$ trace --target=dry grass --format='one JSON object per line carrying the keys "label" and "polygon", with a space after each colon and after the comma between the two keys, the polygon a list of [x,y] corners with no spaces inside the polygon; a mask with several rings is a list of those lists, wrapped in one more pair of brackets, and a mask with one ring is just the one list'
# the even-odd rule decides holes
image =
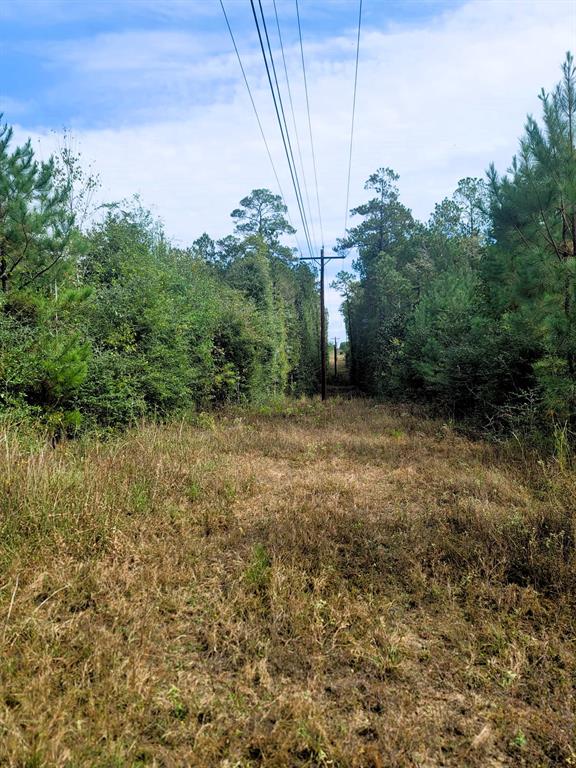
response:
{"label": "dry grass", "polygon": [[26,450],[6,434],[0,490],[0,765],[30,767],[246,766],[574,766],[575,619],[574,479],[536,462],[532,468],[513,464],[487,444],[467,442],[440,424],[366,402],[296,403],[280,413],[237,412],[191,425],[148,426],[107,443],[63,444],[54,449]]}

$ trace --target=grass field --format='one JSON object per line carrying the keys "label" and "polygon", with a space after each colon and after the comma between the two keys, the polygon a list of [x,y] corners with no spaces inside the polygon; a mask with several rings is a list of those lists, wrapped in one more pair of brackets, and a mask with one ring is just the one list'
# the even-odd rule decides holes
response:
{"label": "grass field", "polygon": [[76,441],[41,449],[8,432],[3,436],[0,486],[0,765],[24,767],[249,766],[419,766],[575,766],[576,606],[575,479],[569,470],[457,435],[445,425],[367,401],[286,404],[285,408],[198,416],[193,423],[143,427],[106,442]]}

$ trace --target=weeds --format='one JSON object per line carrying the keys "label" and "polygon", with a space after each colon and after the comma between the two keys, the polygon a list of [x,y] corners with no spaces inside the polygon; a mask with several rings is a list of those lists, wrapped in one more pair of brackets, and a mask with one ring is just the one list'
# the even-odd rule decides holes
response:
{"label": "weeds", "polygon": [[256,544],[254,548],[251,560],[245,574],[246,581],[249,586],[257,591],[264,590],[268,584],[271,566],[271,562],[265,548],[262,544]]}
{"label": "weeds", "polygon": [[370,403],[332,401],[325,406],[306,401],[279,408],[225,411],[209,423],[146,425],[106,442],[63,442],[53,450],[7,431],[1,443],[5,462],[0,498],[0,764],[50,766],[340,766],[550,766],[574,764],[574,716],[576,569],[574,506],[576,483],[568,463],[517,457],[500,446],[466,440],[448,427],[413,413]]}

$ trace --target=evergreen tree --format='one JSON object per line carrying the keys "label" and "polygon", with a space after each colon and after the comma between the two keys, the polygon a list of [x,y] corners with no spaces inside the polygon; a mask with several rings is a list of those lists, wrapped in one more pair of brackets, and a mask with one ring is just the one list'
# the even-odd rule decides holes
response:
{"label": "evergreen tree", "polygon": [[576,72],[572,56],[568,54],[562,68],[563,78],[552,94],[541,92],[543,126],[532,117],[528,118],[519,153],[507,175],[500,178],[492,166],[489,173],[491,201],[492,233],[495,243],[485,267],[485,275],[494,312],[501,316],[504,325],[523,358],[525,368],[531,366],[542,388],[550,413],[563,421],[576,415],[576,304],[575,300],[576,270],[575,256],[576,244]]}
{"label": "evergreen tree", "polygon": [[414,221],[410,211],[400,203],[397,183],[399,176],[389,168],[380,168],[366,180],[364,188],[375,193],[375,196],[365,203],[351,210],[351,215],[363,217],[363,221],[348,231],[346,237],[338,241],[337,250],[342,251],[356,248],[358,254],[358,259],[355,265],[362,276],[368,274],[370,265],[382,252],[391,255],[406,242],[414,226]]}
{"label": "evergreen tree", "polygon": [[459,181],[453,199],[460,211],[460,217],[463,233],[469,237],[478,236],[486,231],[488,225],[487,204],[488,193],[485,181],[477,178],[468,177]]}
{"label": "evergreen tree", "polygon": [[[364,217],[363,221],[349,230],[346,237],[338,242],[337,250],[342,251],[354,248],[359,253],[354,265],[360,274],[362,290],[355,293],[359,306],[355,309],[356,321],[351,341],[354,381],[370,391],[382,393],[393,386],[387,374],[390,370],[388,355],[395,355],[404,322],[403,315],[410,305],[410,282],[402,272],[403,268],[417,252],[411,245],[411,239],[418,229],[410,211],[399,201],[398,175],[389,168],[379,168],[366,182],[365,189],[377,193],[369,201],[353,209],[350,213]],[[389,285],[395,285],[400,292],[397,297],[389,289]]]}
{"label": "evergreen tree", "polygon": [[357,372],[358,364],[356,353],[356,344],[358,340],[356,336],[356,325],[353,319],[353,315],[358,304],[357,298],[355,294],[359,287],[359,284],[352,273],[345,271],[339,271],[335,279],[331,282],[330,287],[339,292],[344,300],[340,308],[341,313],[343,314],[348,342],[346,346],[346,359],[349,377],[351,381],[357,382],[359,379],[358,370]]}
{"label": "evergreen tree", "polygon": [[55,275],[61,274],[67,254],[67,247],[74,225],[74,213],[70,211],[69,202],[71,188],[69,183],[59,183],[53,159],[39,163],[35,158],[30,139],[22,146],[11,149],[13,134],[12,128],[0,122],[0,288],[5,295],[12,290],[22,290],[55,279]]}
{"label": "evergreen tree", "polygon": [[240,207],[234,210],[231,214],[236,223],[236,231],[243,236],[256,235],[261,237],[275,256],[290,260],[293,256],[291,249],[281,244],[280,239],[283,235],[296,233],[286,217],[287,209],[280,196],[273,194],[269,189],[256,189],[240,201]]}

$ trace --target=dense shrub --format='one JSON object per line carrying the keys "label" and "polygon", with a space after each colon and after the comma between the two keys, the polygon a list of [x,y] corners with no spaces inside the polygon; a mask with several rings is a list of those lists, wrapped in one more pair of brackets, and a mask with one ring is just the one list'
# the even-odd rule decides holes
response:
{"label": "dense shrub", "polygon": [[455,416],[488,418],[494,423],[511,422],[513,414],[523,423],[519,397],[525,400],[539,431],[573,433],[576,417],[576,71],[569,53],[563,66],[563,79],[551,95],[542,94],[543,125],[529,117],[519,151],[507,175],[500,177],[492,167],[486,180],[463,178],[452,199],[441,201],[426,226],[415,221],[399,199],[396,173],[383,167],[369,178],[365,187],[375,195],[351,212],[362,219],[337,246],[342,250],[356,249],[358,278],[342,272],[335,283],[344,296],[343,311],[350,340],[349,367],[354,382],[373,394],[403,399],[423,398]]}
{"label": "dense shrub", "polygon": [[150,413],[162,417],[184,410],[236,401],[260,400],[287,392],[306,392],[315,389],[319,364],[319,334],[315,277],[308,267],[293,263],[292,251],[280,242],[282,235],[291,233],[281,199],[266,190],[256,190],[233,212],[237,233],[216,243],[205,234],[186,250],[171,247],[160,225],[138,202],[105,206],[103,217],[81,232],[70,209],[74,196],[74,182],[83,183],[81,171],[70,178],[55,159],[38,166],[30,144],[11,150],[12,133],[6,125],[0,129],[0,187],[7,202],[0,215],[0,403],[4,414],[39,417],[56,437],[86,424],[112,426],[126,425]]}

